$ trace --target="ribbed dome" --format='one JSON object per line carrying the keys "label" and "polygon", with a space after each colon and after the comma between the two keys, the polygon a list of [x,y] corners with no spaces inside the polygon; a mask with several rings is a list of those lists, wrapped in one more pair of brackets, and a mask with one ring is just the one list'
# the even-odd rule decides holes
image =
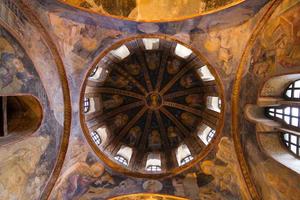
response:
{"label": "ribbed dome", "polygon": [[168,173],[196,158],[201,157],[217,130],[221,107],[221,102],[214,77],[206,65],[187,47],[174,41],[170,41],[159,38],[139,38],[127,42],[115,48],[102,58],[99,62],[90,72],[85,84],[83,103],[84,124],[89,133],[87,134],[95,150],[103,156],[107,157],[114,164],[118,163],[122,168],[142,174],[157,174]]}

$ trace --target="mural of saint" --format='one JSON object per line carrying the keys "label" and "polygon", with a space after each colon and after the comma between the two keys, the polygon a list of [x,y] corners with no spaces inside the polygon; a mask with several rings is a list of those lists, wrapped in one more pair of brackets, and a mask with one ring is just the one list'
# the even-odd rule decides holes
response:
{"label": "mural of saint", "polygon": [[11,92],[15,91],[16,92],[27,92],[28,90],[28,86],[32,84],[34,80],[34,76],[26,69],[23,62],[23,58],[24,54],[19,52],[16,52],[13,47],[5,38],[1,37],[0,38],[0,43],[1,41],[0,48],[0,87],[2,91]]}
{"label": "mural of saint", "polygon": [[177,73],[180,69],[180,61],[176,59],[171,60],[173,61],[168,61],[167,67],[167,71],[169,74],[173,74],[172,75]]}
{"label": "mural of saint", "polygon": [[192,127],[196,127],[197,125],[197,117],[189,113],[185,112],[183,112],[180,117],[181,117],[182,122],[187,126]]}
{"label": "mural of saint", "polygon": [[134,126],[136,127],[131,128],[129,132],[129,144],[133,146],[137,141],[137,140],[139,136],[140,134],[141,136],[141,128],[138,126]]}
{"label": "mural of saint", "polygon": [[111,99],[109,100],[104,101],[103,104],[104,108],[107,109],[115,108],[123,104],[124,98],[122,96],[118,95],[113,95]]}
{"label": "mural of saint", "polygon": [[159,146],[158,147],[161,145],[161,141],[160,134],[158,131],[159,130],[152,130],[149,140],[149,145],[153,147]]}
{"label": "mural of saint", "polygon": [[125,67],[131,75],[138,75],[140,73],[141,69],[140,65],[136,64],[129,64],[125,66]]}
{"label": "mural of saint", "polygon": [[188,95],[185,99],[186,103],[190,106],[194,107],[199,106],[204,103],[203,102],[201,95],[197,94],[190,94],[192,95]]}
{"label": "mural of saint", "polygon": [[129,86],[130,81],[123,76],[119,75],[113,75],[108,79],[108,83],[117,88],[125,88],[130,90],[131,88],[130,84]]}
{"label": "mural of saint", "polygon": [[180,79],[180,83],[182,87],[183,86],[185,88],[189,88],[193,86],[193,76],[192,74],[188,74],[184,76]]}

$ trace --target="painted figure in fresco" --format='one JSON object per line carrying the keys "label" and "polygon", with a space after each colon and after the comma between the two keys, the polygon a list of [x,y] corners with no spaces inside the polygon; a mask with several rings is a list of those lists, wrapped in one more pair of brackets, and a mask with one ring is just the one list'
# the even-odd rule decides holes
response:
{"label": "painted figure in fresco", "polygon": [[128,116],[125,114],[120,114],[118,115],[114,118],[111,126],[112,130],[115,130],[120,128],[124,126],[128,121]]}
{"label": "painted figure in fresco", "polygon": [[25,68],[22,62],[15,54],[9,53],[2,53],[1,56],[0,70],[1,84],[1,89],[5,88],[11,84],[15,85],[15,89],[19,88],[23,91],[27,91],[27,86],[31,84],[34,78],[34,76],[29,73]]}
{"label": "painted figure in fresco", "polygon": [[271,72],[272,68],[273,66],[274,68],[275,58],[275,52],[273,51],[268,51],[262,46],[260,42],[257,42],[255,45],[256,48],[253,49],[256,49],[252,51],[252,56],[250,66],[253,68],[249,69],[257,76],[264,77],[268,74],[267,73]]}
{"label": "painted figure in fresco", "polygon": [[170,59],[167,63],[167,71],[168,73],[173,75],[174,74],[178,73],[178,72],[180,69],[180,61],[176,59],[173,59],[171,62]]}
{"label": "painted figure in fresco", "polygon": [[178,133],[177,129],[173,126],[169,126],[171,127],[168,127],[167,131],[169,140],[170,142],[171,147],[172,145],[176,145],[178,142]]}
{"label": "painted figure in fresco", "polygon": [[138,126],[134,126],[136,127],[131,128],[129,132],[129,143],[131,146],[135,145],[135,142],[136,144],[138,138],[141,134],[141,128]]}
{"label": "painted figure in fresco", "polygon": [[113,74],[113,75],[109,77],[108,82],[108,83],[117,88],[125,88],[130,90],[131,88],[130,84],[129,86],[130,81],[123,76],[122,76],[118,74],[116,75],[117,74]]}
{"label": "painted figure in fresco", "polygon": [[196,127],[197,125],[197,117],[189,113],[185,112],[183,112],[180,117],[181,117],[182,122],[187,126],[192,127]]}
{"label": "painted figure in fresco", "polygon": [[159,146],[161,145],[161,141],[160,134],[158,131],[159,130],[152,130],[149,140],[149,144],[152,146]]}
{"label": "painted figure in fresco", "polygon": [[[94,159],[90,160],[88,155],[86,162],[78,162],[67,169],[63,174],[58,180],[56,185],[54,189],[56,193],[55,199],[66,200],[70,200],[77,199],[81,197],[90,190],[90,188],[93,184],[97,184],[107,182],[112,178],[108,179],[105,172],[104,166],[94,160]],[[114,185],[114,182],[109,181]]]}
{"label": "painted figure in fresco", "polygon": [[193,86],[193,76],[192,74],[188,74],[184,76],[180,79],[180,83],[182,87],[183,86],[185,88],[189,88]]}
{"label": "painted figure in fresco", "polygon": [[192,95],[188,95],[185,99],[186,103],[190,106],[194,107],[201,106],[203,102],[202,97],[201,99],[201,95],[197,94],[190,94]]}
{"label": "painted figure in fresco", "polygon": [[104,108],[107,109],[115,108],[123,104],[124,98],[122,96],[118,95],[114,95],[113,94],[112,99],[104,101],[103,104]]}
{"label": "painted figure in fresco", "polygon": [[138,75],[140,73],[141,69],[140,65],[136,64],[129,64],[125,66],[125,67],[131,75]]}
{"label": "painted figure in fresco", "polygon": [[147,59],[148,68],[151,70],[156,70],[154,69],[158,68],[159,62],[159,58],[160,58],[157,54],[151,53],[149,54],[147,54],[146,61]]}

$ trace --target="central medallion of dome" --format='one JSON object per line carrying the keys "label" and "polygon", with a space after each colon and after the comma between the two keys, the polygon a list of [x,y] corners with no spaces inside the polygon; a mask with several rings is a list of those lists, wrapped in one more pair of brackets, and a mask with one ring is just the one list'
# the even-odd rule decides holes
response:
{"label": "central medallion of dome", "polygon": [[99,60],[98,64],[91,69],[85,84],[83,102],[83,127],[97,154],[109,165],[117,170],[121,167],[133,173],[146,174],[167,174],[203,156],[209,149],[209,144],[214,137],[219,124],[219,120],[221,109],[221,101],[215,79],[208,66],[187,47],[174,41],[160,38],[138,38],[120,44]]}
{"label": "central medallion of dome", "polygon": [[149,109],[158,109],[162,106],[162,102],[163,100],[160,94],[158,93],[160,92],[153,92],[149,93],[146,97],[146,104]]}

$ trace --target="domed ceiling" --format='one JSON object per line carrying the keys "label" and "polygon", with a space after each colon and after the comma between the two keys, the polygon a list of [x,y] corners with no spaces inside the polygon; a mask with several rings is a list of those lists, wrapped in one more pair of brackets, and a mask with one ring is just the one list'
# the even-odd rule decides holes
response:
{"label": "domed ceiling", "polygon": [[121,0],[123,1],[115,0],[58,0],[61,2],[84,10],[102,14],[105,15],[139,21],[167,21],[180,20],[193,17],[210,13],[222,10],[231,7],[240,3],[245,0],[162,0]]}
{"label": "domed ceiling", "polygon": [[[120,163],[122,167],[145,174],[150,173],[167,173],[194,159],[202,156],[208,151],[207,146],[216,132],[211,133],[209,141],[202,141],[199,132],[205,123],[215,131],[219,125],[221,100],[219,96],[215,78],[204,63],[188,48],[174,41],[170,41],[159,38],[143,38],[130,41],[117,47],[102,58],[96,66],[92,68],[87,78],[84,93],[83,105],[84,125],[89,140],[98,152],[103,153],[115,162]],[[213,104],[209,97],[217,99],[217,109],[207,109]],[[147,161],[153,160],[152,164]]]}

